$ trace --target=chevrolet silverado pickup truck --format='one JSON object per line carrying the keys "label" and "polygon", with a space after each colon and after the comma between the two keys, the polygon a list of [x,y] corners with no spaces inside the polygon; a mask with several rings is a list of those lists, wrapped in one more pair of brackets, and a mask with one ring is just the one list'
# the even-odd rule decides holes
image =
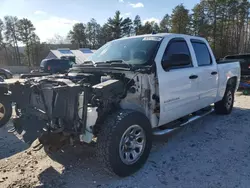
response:
{"label": "chevrolet silverado pickup truck", "polygon": [[[9,119],[11,115],[11,104],[15,104],[17,117],[14,121],[16,130],[22,130],[22,124],[18,123],[20,119],[32,116],[39,117],[47,122],[39,139],[42,145],[49,145],[52,139],[62,140],[69,139],[71,144],[79,142],[90,143],[95,141],[97,150],[98,158],[108,171],[122,177],[130,175],[142,167],[149,155],[151,148],[153,135],[163,135],[174,131],[214,111],[218,114],[231,114],[234,102],[234,95],[239,85],[240,75],[240,66],[238,61],[216,61],[212,51],[208,43],[204,38],[179,34],[150,34],[123,38],[109,42],[96,51],[84,64],[76,65],[66,74],[61,74],[35,78],[12,80],[7,80],[0,84],[0,125],[3,126]],[[58,135],[64,138],[59,139]]]}

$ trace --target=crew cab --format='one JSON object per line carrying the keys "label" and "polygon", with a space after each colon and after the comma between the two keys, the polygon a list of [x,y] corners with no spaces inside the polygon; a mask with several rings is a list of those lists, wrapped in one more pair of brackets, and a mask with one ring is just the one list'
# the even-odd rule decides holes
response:
{"label": "crew cab", "polygon": [[[22,124],[18,123],[18,119],[34,116],[38,116],[47,122],[39,139],[41,144],[48,145],[52,139],[60,141],[67,139],[71,142],[78,141],[86,143],[96,142],[98,156],[105,168],[119,176],[128,176],[141,168],[148,158],[151,148],[153,135],[161,135],[169,133],[186,125],[214,111],[218,114],[231,114],[234,102],[234,95],[239,85],[240,75],[240,66],[238,61],[216,61],[212,51],[208,43],[204,38],[179,34],[173,34],[163,33],[122,38],[107,43],[99,49],[83,64],[73,66],[67,74],[55,75],[13,81],[9,80],[0,84],[0,103],[2,107],[0,124],[4,125],[9,119],[11,111],[11,102],[15,103],[18,117],[14,122],[16,129],[21,130]],[[64,139],[58,139],[58,134]]]}

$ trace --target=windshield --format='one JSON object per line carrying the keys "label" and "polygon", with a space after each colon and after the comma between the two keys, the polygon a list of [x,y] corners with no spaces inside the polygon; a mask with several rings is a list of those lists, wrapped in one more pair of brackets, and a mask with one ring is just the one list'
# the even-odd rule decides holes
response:
{"label": "windshield", "polygon": [[124,61],[129,64],[135,65],[138,64],[138,65],[147,64],[156,51],[162,38],[163,37],[150,36],[149,37],[127,38],[129,39],[116,40],[109,42],[97,50],[93,55],[89,57],[86,61],[92,61],[96,63],[116,60],[120,60]]}

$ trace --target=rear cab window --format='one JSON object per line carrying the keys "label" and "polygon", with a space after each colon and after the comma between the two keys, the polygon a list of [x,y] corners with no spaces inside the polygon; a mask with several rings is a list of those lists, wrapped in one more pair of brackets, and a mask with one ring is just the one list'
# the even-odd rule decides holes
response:
{"label": "rear cab window", "polygon": [[191,43],[193,47],[197,61],[198,66],[207,66],[212,65],[212,58],[206,43],[202,42],[204,41],[193,39],[191,39]]}
{"label": "rear cab window", "polygon": [[[184,68],[193,67],[192,60],[188,45],[185,39],[181,38],[175,38],[170,40],[165,50],[162,60],[162,66],[165,71],[167,71],[163,64],[164,62],[166,63],[171,62],[171,69],[175,69]],[[184,58],[187,61],[183,63],[183,64],[179,62],[183,61]]]}

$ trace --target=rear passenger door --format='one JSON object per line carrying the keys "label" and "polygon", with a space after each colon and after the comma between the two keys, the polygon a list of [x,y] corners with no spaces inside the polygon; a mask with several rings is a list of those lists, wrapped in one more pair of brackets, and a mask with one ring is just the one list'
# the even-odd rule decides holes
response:
{"label": "rear passenger door", "polygon": [[218,82],[218,76],[217,65],[215,61],[214,61],[212,57],[209,49],[206,43],[200,40],[195,39],[191,39],[191,43],[194,50],[195,55],[197,62],[198,68],[197,66],[198,78],[198,86],[200,102],[199,104],[201,109],[215,102],[216,96],[217,96]]}

